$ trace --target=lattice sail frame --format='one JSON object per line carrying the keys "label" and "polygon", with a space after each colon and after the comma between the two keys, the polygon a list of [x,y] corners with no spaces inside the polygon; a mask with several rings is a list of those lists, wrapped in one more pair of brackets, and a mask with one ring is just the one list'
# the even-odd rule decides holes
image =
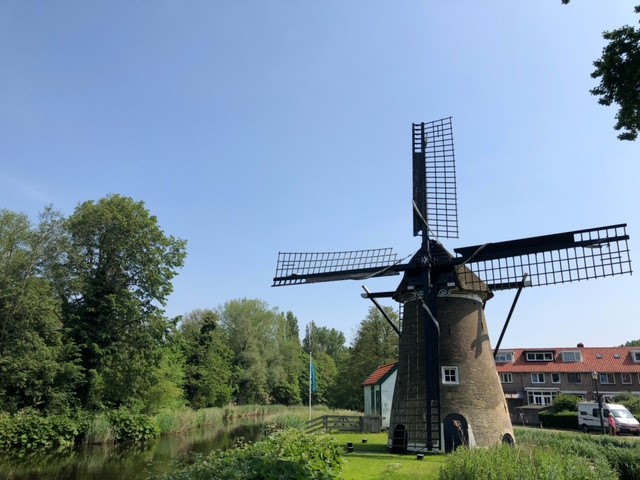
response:
{"label": "lattice sail frame", "polygon": [[413,223],[414,237],[421,233],[425,238],[431,235],[442,238],[458,238],[457,192],[452,117],[448,117],[436,121],[413,124],[412,128],[413,138],[413,200],[414,204]]}
{"label": "lattice sail frame", "polygon": [[388,269],[398,264],[397,254],[390,248],[332,252],[303,252],[287,253],[279,252],[276,271],[272,286],[279,286],[352,279],[363,279],[380,276],[397,275],[397,271]]}
{"label": "lattice sail frame", "polygon": [[463,275],[463,280],[473,288],[478,287],[481,280],[492,290],[502,290],[516,288],[522,285],[523,275],[527,274],[524,286],[542,286],[586,280],[603,277],[632,273],[626,228],[626,224],[615,225],[497,243],[454,249],[464,260],[463,264],[476,275]]}

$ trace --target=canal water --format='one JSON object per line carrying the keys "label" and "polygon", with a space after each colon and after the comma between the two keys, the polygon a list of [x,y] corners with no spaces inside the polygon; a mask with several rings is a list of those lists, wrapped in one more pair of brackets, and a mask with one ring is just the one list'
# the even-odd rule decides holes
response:
{"label": "canal water", "polygon": [[255,441],[262,437],[262,424],[254,423],[217,428],[213,427],[191,431],[178,435],[164,436],[152,441],[134,444],[94,445],[79,447],[63,453],[33,454],[22,458],[0,455],[0,480],[147,480],[170,472],[176,468],[176,462],[188,459],[195,454],[205,454],[215,449],[225,449],[233,446],[237,439],[241,437],[248,441]]}

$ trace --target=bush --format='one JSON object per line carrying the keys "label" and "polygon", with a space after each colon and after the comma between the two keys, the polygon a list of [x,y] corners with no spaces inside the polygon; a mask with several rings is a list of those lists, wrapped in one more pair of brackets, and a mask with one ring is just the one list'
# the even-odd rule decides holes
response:
{"label": "bush", "polygon": [[439,480],[465,480],[488,479],[513,480],[529,479],[544,480],[585,480],[589,479],[598,480],[613,480],[617,478],[614,472],[603,462],[593,463],[585,462],[584,458],[576,456],[568,456],[547,448],[535,448],[499,446],[487,449],[458,449],[449,458],[439,474]]}
{"label": "bush", "polygon": [[73,446],[76,442],[80,435],[79,421],[67,417],[55,415],[45,417],[33,410],[27,409],[19,412],[14,415],[4,414],[0,415],[0,451],[12,450],[25,451],[29,450],[62,449]]}
{"label": "bush", "polygon": [[294,430],[289,430],[276,433],[265,440],[252,445],[247,445],[225,451],[217,450],[197,459],[194,463],[164,478],[170,480],[268,480],[285,479],[330,480],[340,479],[341,470],[341,448],[326,435],[310,435]]}
{"label": "bush", "polygon": [[629,392],[625,392],[615,396],[613,399],[615,403],[619,403],[623,405],[635,416],[640,415],[640,398],[634,395]]}
{"label": "bush", "polygon": [[115,439],[119,441],[138,441],[145,440],[157,437],[160,432],[158,425],[154,418],[143,414],[136,414],[124,409],[108,413],[108,416]]}
{"label": "bush", "polygon": [[551,407],[551,410],[556,413],[564,411],[579,411],[577,406],[580,400],[580,398],[574,395],[561,394],[555,398]]}
{"label": "bush", "polygon": [[578,415],[577,411],[562,411],[557,413],[550,410],[545,410],[540,412],[539,413],[539,418],[543,427],[548,428],[571,429],[578,429]]}
{"label": "bush", "polygon": [[543,445],[547,448],[567,457],[580,456],[593,463],[605,461],[619,476],[620,480],[640,480],[640,442],[630,441],[606,435],[589,435],[570,433],[547,432],[528,429],[529,430],[518,431],[516,436],[519,444],[528,446]]}
{"label": "bush", "polygon": [[611,448],[611,447],[605,450],[605,456],[610,466],[618,473],[620,480],[636,480],[640,479],[640,456],[638,450],[629,449]]}

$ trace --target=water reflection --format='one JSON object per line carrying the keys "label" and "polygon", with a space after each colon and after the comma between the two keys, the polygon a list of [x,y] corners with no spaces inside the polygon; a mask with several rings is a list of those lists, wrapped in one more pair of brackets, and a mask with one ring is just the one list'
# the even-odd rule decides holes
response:
{"label": "water reflection", "polygon": [[217,427],[209,427],[157,439],[149,442],[130,444],[84,446],[62,453],[34,454],[21,457],[0,457],[0,480],[111,480],[116,479],[139,480],[167,473],[172,470],[175,462],[195,453],[207,453],[214,449],[225,449],[233,446],[236,438],[242,437],[248,441],[254,441],[260,438],[263,426],[258,423],[244,423],[240,425]]}

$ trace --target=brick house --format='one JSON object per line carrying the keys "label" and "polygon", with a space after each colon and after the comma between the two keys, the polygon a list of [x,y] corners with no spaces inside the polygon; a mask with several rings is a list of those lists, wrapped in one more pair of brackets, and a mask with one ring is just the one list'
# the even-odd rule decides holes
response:
{"label": "brick house", "polygon": [[[640,395],[640,347],[587,347],[580,344],[573,348],[500,349],[496,357],[496,365],[511,416],[513,422],[525,421],[526,410],[550,404],[558,394],[572,394],[586,400],[596,400],[596,390],[605,397],[612,397],[619,393],[630,392],[635,395]],[[596,381],[592,380],[595,372]]]}

